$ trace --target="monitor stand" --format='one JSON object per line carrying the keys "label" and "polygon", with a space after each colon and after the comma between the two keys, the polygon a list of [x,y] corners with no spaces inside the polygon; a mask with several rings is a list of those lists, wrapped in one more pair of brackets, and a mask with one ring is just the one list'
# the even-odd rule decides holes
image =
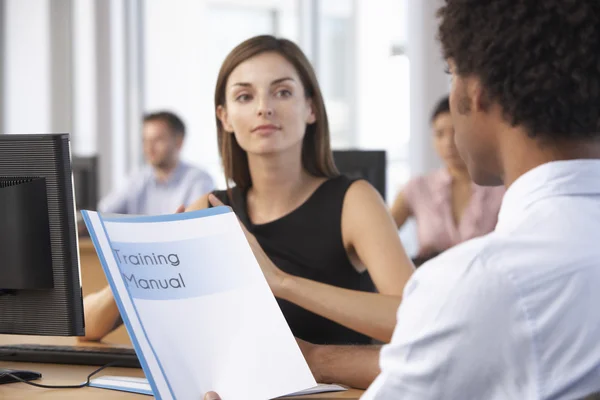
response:
{"label": "monitor stand", "polygon": [[23,370],[16,370],[10,369],[0,368],[0,385],[3,384],[19,382],[11,376],[5,374],[9,373],[18,377],[24,380],[29,381],[40,379],[42,377],[41,373],[33,371]]}

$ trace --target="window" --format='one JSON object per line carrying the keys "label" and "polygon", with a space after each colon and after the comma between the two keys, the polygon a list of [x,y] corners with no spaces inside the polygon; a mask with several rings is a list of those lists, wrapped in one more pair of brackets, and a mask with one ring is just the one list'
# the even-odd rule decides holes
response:
{"label": "window", "polygon": [[355,84],[354,51],[355,44],[354,31],[354,9],[352,0],[330,0],[318,2],[318,20],[314,27],[317,38],[317,45],[315,61],[318,78],[320,83],[328,113],[333,148],[355,147],[355,105],[353,101]]}

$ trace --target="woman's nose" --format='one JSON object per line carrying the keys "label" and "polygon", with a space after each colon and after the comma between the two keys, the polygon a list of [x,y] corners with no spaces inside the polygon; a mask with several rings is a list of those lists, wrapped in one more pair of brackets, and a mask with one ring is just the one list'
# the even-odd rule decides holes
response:
{"label": "woman's nose", "polygon": [[444,137],[444,145],[448,147],[454,147],[455,145],[454,139],[454,135],[453,133],[451,134],[446,134]]}
{"label": "woman's nose", "polygon": [[273,109],[268,99],[260,99],[259,101],[258,108],[258,112],[257,112],[259,116],[269,116],[273,115]]}

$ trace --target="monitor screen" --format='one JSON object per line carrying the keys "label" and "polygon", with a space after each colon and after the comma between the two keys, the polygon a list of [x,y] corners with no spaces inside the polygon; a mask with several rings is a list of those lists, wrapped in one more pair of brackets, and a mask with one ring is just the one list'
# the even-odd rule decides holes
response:
{"label": "monitor screen", "polygon": [[385,201],[386,194],[386,152],[382,150],[333,150],[334,161],[340,173],[351,178],[361,178],[366,180],[373,185]]}
{"label": "monitor screen", "polygon": [[76,204],[76,210],[96,210],[98,199],[98,156],[90,156],[86,157],[73,155],[72,160],[72,165]]}
{"label": "monitor screen", "polygon": [[79,257],[76,230],[75,211],[70,153],[69,134],[27,135],[0,134],[0,334],[13,334],[71,336],[84,334],[83,304],[79,268]]}

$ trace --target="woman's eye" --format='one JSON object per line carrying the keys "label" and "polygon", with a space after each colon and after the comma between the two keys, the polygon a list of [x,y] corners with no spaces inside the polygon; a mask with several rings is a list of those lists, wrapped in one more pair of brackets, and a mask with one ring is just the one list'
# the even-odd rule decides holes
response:
{"label": "woman's eye", "polygon": [[281,89],[283,90],[280,90],[276,93],[277,97],[288,97],[292,95],[291,91],[290,91],[286,89]]}
{"label": "woman's eye", "polygon": [[241,94],[236,97],[236,101],[241,102],[245,102],[250,100],[251,98],[252,97],[248,94]]}

